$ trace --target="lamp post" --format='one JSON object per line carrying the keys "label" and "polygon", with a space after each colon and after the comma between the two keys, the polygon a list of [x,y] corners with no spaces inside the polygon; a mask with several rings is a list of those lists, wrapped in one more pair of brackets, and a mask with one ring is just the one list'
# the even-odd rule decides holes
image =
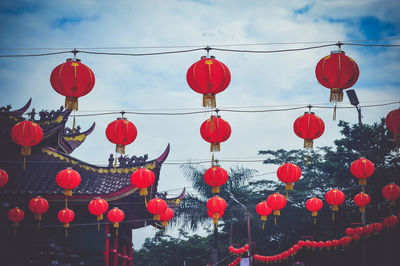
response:
{"label": "lamp post", "polygon": [[225,189],[229,195],[230,198],[244,208],[247,212],[247,220],[248,238],[248,243],[249,247],[248,251],[249,261],[249,266],[252,266],[252,253],[251,238],[250,221],[250,213],[247,207],[237,200],[234,196],[229,190]]}
{"label": "lamp post", "polygon": [[[362,127],[362,123],[361,106],[359,105],[359,101],[355,91],[352,89],[348,90],[346,90],[347,95],[351,104],[351,105],[355,106],[356,109],[358,113],[358,121],[360,129],[360,148],[359,152],[361,156],[362,154],[363,148]],[[365,266],[366,264],[366,237],[364,234],[362,244],[362,265]],[[365,227],[366,221],[366,214],[364,211],[362,214],[362,223]],[[364,191],[364,186],[363,189]]]}

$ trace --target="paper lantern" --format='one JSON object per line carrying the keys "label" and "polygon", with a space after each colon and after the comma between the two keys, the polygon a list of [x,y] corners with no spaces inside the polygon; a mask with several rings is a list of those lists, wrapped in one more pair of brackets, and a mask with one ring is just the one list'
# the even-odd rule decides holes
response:
{"label": "paper lantern", "polygon": [[282,195],[278,193],[275,193],[269,196],[268,197],[266,201],[268,206],[273,210],[273,214],[275,217],[275,225],[276,223],[276,216],[279,216],[280,214],[280,210],[284,208],[287,202],[286,198]]}
{"label": "paper lantern", "polygon": [[227,182],[228,178],[228,174],[224,168],[217,166],[213,166],[205,171],[203,178],[206,184],[212,187],[212,192],[213,194],[220,193],[220,191],[219,187],[223,185]]}
{"label": "paper lantern", "polygon": [[261,221],[267,221],[267,216],[271,214],[273,210],[269,207],[266,201],[262,201],[256,205],[256,211],[261,217]]}
{"label": "paper lantern", "polygon": [[345,55],[345,51],[332,51],[331,54],[321,59],[318,63],[316,67],[315,72],[318,82],[325,87],[331,89],[330,98],[330,102],[343,102],[343,90],[352,87],[356,82],[359,76],[359,70],[358,66],[355,61],[351,58]]}
{"label": "paper lantern", "polygon": [[0,188],[5,186],[8,182],[9,177],[8,176],[7,172],[2,169],[0,169]]}
{"label": "paper lantern", "polygon": [[318,211],[320,211],[321,210],[323,206],[323,201],[318,198],[314,197],[307,200],[306,204],[306,208],[311,212],[312,216],[313,218],[314,216],[314,224],[316,224],[316,219]]}
{"label": "paper lantern", "polygon": [[98,231],[100,231],[100,228],[99,221],[103,220],[103,216],[107,211],[109,206],[107,201],[99,197],[97,197],[95,198],[89,202],[88,207],[90,213],[96,216],[97,216],[98,226]]}
{"label": "paper lantern", "polygon": [[211,152],[215,152],[220,151],[220,143],[225,141],[230,137],[231,133],[231,128],[229,124],[229,123],[224,120],[219,116],[213,116],[213,114],[210,118],[203,122],[200,128],[200,133],[203,139],[211,144],[210,150]]}
{"label": "paper lantern", "polygon": [[119,153],[124,154],[125,152],[125,146],[132,143],[136,138],[137,136],[137,130],[134,124],[131,122],[123,118],[118,118],[118,119],[110,123],[107,127],[105,133],[106,131],[106,136],[109,141],[115,144],[116,144],[116,152]]}
{"label": "paper lantern", "polygon": [[[223,217],[224,213],[224,211],[218,212],[218,215],[211,211],[209,210],[207,210],[207,215],[211,218],[213,219],[213,223],[216,225],[218,224],[218,220]],[[213,218],[216,217],[217,217],[218,216],[218,218]]]}
{"label": "paper lantern", "polygon": [[10,209],[7,214],[8,218],[12,223],[13,221],[13,226],[14,228],[18,227],[20,222],[24,219],[24,211],[21,209],[17,207],[13,207],[15,208]]}
{"label": "paper lantern", "polygon": [[323,120],[312,112],[305,112],[305,114],[296,119],[293,125],[293,128],[296,135],[304,140],[304,148],[309,149],[313,149],[313,140],[318,138],[324,133],[325,127]]}
{"label": "paper lantern", "polygon": [[285,187],[286,191],[293,190],[293,184],[299,180],[301,176],[301,169],[296,165],[292,163],[285,163],[278,168],[277,173],[278,178],[281,182],[285,183]]}
{"label": "paper lantern", "polygon": [[56,181],[58,185],[59,186],[64,189],[64,195],[68,196],[72,196],[72,190],[76,188],[80,183],[81,182],[81,178],[80,174],[76,171],[69,167],[59,172],[56,177]]}
{"label": "paper lantern", "polygon": [[366,179],[372,175],[374,171],[375,168],[373,163],[367,159],[363,158],[360,158],[352,163],[350,169],[352,175],[359,179],[359,185],[361,186],[365,186],[367,182]]}
{"label": "paper lantern", "polygon": [[32,198],[29,202],[29,208],[35,215],[35,220],[38,220],[38,229],[40,226],[40,221],[42,218],[42,214],[46,212],[47,212],[48,208],[49,208],[49,204],[47,200],[39,196],[38,196],[34,198]]}
{"label": "paper lantern", "polygon": [[400,196],[400,188],[398,185],[394,184],[387,184],[382,190],[382,194],[385,199],[390,201],[390,206],[394,206],[396,202],[396,201]]}
{"label": "paper lantern", "polygon": [[159,221],[160,220],[160,216],[167,208],[168,207],[166,202],[162,199],[158,198],[153,198],[155,199],[150,200],[147,205],[147,208],[150,213],[154,215],[154,219],[155,221]]}
{"label": "paper lantern", "polygon": [[339,210],[339,205],[343,204],[344,200],[345,200],[345,196],[343,192],[337,189],[332,189],[325,194],[325,200],[326,200],[328,204],[332,206],[332,220],[334,220],[334,212]]}
{"label": "paper lantern", "polygon": [[21,121],[14,125],[11,131],[11,138],[16,144],[21,146],[21,153],[24,157],[23,169],[25,170],[26,164],[26,156],[31,156],[31,147],[36,145],[40,143],[43,137],[43,132],[41,128],[38,124],[31,121]]}
{"label": "paper lantern", "polygon": [[87,66],[81,63],[79,59],[73,60],[68,58],[67,61],[59,65],[55,68],[53,70],[50,77],[50,82],[54,90],[58,93],[66,97],[65,102],[65,108],[71,110],[78,110],[78,98],[84,96],[90,92],[93,88],[95,83],[95,78],[93,73],[91,69]]}
{"label": "paper lantern", "polygon": [[161,214],[160,215],[160,220],[163,227],[164,225],[164,227],[168,225],[168,221],[169,221],[173,218],[174,214],[173,210],[167,207],[167,209]]}
{"label": "paper lantern", "polygon": [[361,192],[356,195],[353,200],[355,205],[359,207],[361,213],[364,213],[365,211],[365,207],[369,204],[371,200],[369,195],[365,193]]}
{"label": "paper lantern", "polygon": [[227,205],[225,200],[222,198],[218,196],[214,196],[208,200],[206,205],[209,212],[210,211],[213,215],[213,221],[216,226],[218,222],[219,217],[220,218],[221,218],[220,214],[224,212],[226,208]]}
{"label": "paper lantern", "polygon": [[59,210],[58,216],[58,220],[62,223],[64,224],[65,232],[67,238],[68,234],[67,228],[71,227],[69,223],[73,221],[75,217],[75,215],[73,211],[67,208],[65,208],[60,211]]}
{"label": "paper lantern", "polygon": [[350,228],[346,228],[345,231],[345,233],[350,236],[354,235],[355,231],[354,228],[348,227]]}
{"label": "paper lantern", "polygon": [[393,133],[393,139],[396,144],[400,144],[400,108],[390,111],[387,115],[385,121],[387,129]]}
{"label": "paper lantern", "polygon": [[114,208],[108,211],[107,215],[107,219],[112,223],[114,228],[119,228],[119,223],[124,219],[125,215],[123,211],[117,207],[114,207]]}
{"label": "paper lantern", "polygon": [[188,69],[186,77],[188,84],[192,90],[198,93],[203,94],[203,106],[215,108],[216,106],[215,95],[225,90],[229,84],[231,79],[230,72],[226,65],[212,57],[210,58],[203,56],[200,60],[195,63]]}
{"label": "paper lantern", "polygon": [[130,180],[132,185],[140,189],[140,196],[147,196],[148,194],[147,188],[153,185],[154,181],[155,181],[155,177],[154,173],[150,170],[146,168],[138,168],[136,171],[131,174]]}

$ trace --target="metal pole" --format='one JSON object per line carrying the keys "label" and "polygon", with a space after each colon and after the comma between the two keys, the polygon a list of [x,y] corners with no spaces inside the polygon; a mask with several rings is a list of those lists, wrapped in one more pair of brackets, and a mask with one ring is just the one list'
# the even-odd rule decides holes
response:
{"label": "metal pole", "polygon": [[252,252],[251,239],[250,222],[250,214],[248,209],[246,207],[247,213],[247,219],[248,235],[248,243],[249,247],[248,251],[249,259],[249,266],[252,266]]}

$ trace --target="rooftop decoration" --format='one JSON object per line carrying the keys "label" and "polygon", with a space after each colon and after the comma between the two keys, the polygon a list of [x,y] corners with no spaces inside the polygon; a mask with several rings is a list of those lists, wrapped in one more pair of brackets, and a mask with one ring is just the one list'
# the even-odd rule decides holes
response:
{"label": "rooftop decoration", "polygon": [[211,143],[210,151],[213,152],[220,151],[220,143],[225,141],[230,137],[231,133],[231,128],[228,122],[224,120],[219,116],[214,116],[213,114],[210,118],[203,122],[200,128],[200,132],[203,139],[208,142]]}
{"label": "rooftop decoration", "polygon": [[191,89],[198,93],[203,94],[203,107],[210,107],[215,108],[216,104],[215,95],[225,90],[230,83],[231,77],[229,69],[221,62],[215,59],[215,57],[209,57],[203,56],[200,60],[195,63],[188,69],[186,77],[188,83]]}

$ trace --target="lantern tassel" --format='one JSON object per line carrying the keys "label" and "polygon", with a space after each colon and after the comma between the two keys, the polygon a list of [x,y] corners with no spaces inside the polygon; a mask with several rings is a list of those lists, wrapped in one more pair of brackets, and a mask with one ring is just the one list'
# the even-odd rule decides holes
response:
{"label": "lantern tassel", "polygon": [[78,110],[78,98],[76,97],[71,97],[67,96],[65,99],[65,108],[69,110]]}
{"label": "lantern tassel", "polygon": [[23,166],[23,170],[26,170],[26,156],[24,156]]}
{"label": "lantern tassel", "polygon": [[263,222],[262,229],[264,232],[265,223],[266,222]]}
{"label": "lantern tassel", "polygon": [[286,191],[286,199],[289,199],[288,195],[288,191]]}
{"label": "lantern tassel", "polygon": [[314,224],[315,226],[316,222],[317,217],[315,215],[314,220]]}
{"label": "lantern tassel", "polygon": [[98,232],[100,232],[100,222],[98,220],[98,224],[97,222],[98,225],[97,230],[98,228]]}
{"label": "lantern tassel", "polygon": [[116,171],[117,163],[117,152],[115,157],[114,164],[114,171]]}
{"label": "lantern tassel", "polygon": [[276,225],[277,224],[277,220],[275,215],[274,220],[274,224]]}
{"label": "lantern tassel", "polygon": [[333,210],[332,212],[332,221],[336,220],[335,219],[335,216]]}
{"label": "lantern tassel", "polygon": [[147,207],[147,196],[144,197],[145,201],[145,207]]}
{"label": "lantern tassel", "polygon": [[213,94],[204,94],[203,97],[203,107],[210,108],[216,108],[216,102],[215,95]]}
{"label": "lantern tassel", "polygon": [[118,237],[118,228],[116,228],[116,237]]}
{"label": "lantern tassel", "polygon": [[334,107],[333,114],[333,121],[336,121],[336,113],[337,107],[336,102]]}
{"label": "lantern tassel", "polygon": [[220,150],[220,143],[212,143],[210,147],[210,152],[219,152]]}
{"label": "lantern tassel", "polygon": [[309,161],[310,157],[309,152],[308,152],[306,160],[306,165],[309,165]]}
{"label": "lantern tassel", "polygon": [[72,133],[76,132],[75,131],[76,120],[75,116],[75,112],[74,110],[73,122]]}

